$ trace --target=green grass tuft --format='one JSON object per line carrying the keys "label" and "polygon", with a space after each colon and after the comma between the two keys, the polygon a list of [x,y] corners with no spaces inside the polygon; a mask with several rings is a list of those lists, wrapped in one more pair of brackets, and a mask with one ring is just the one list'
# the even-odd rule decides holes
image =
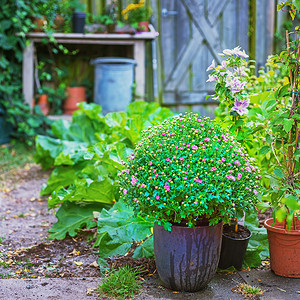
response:
{"label": "green grass tuft", "polygon": [[243,296],[247,298],[251,298],[255,296],[263,295],[263,291],[258,287],[249,285],[250,284],[241,283],[240,284],[232,289],[232,291],[243,295]]}
{"label": "green grass tuft", "polygon": [[118,299],[130,299],[140,291],[142,287],[142,281],[138,279],[139,272],[137,269],[133,269],[125,266],[117,270],[111,270],[102,281],[102,284],[99,284],[98,289],[99,294]]}

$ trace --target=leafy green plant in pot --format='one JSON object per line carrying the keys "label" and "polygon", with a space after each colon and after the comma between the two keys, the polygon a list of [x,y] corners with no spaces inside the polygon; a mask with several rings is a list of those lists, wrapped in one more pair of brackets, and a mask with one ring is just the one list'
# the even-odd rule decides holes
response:
{"label": "leafy green plant in pot", "polygon": [[[216,83],[214,99],[218,100],[225,116],[224,121],[231,125],[229,130],[235,134],[239,140],[244,133],[241,127],[248,113],[249,100],[248,96],[247,87],[250,78],[247,67],[248,65],[246,59],[248,55],[238,47],[231,49],[225,49],[220,56],[225,58],[220,65],[216,65],[214,59],[211,65],[207,69],[207,71],[212,71],[207,81]],[[219,268],[226,269],[232,266],[241,270],[249,240],[252,234],[251,231],[242,225],[238,225],[238,217],[234,220],[230,220],[232,224],[224,224],[223,229],[221,254],[220,257]]]}
{"label": "leafy green plant in pot", "polygon": [[285,85],[274,91],[269,98],[270,99],[265,105],[267,122],[264,127],[272,132],[266,141],[271,156],[275,157],[276,164],[273,165],[270,173],[266,175],[270,180],[270,189],[267,196],[273,207],[273,218],[266,220],[264,224],[267,229],[269,242],[271,264],[271,268],[277,275],[300,278],[300,199],[300,183],[299,179],[300,169],[299,128],[300,112],[299,105],[300,101],[299,90],[300,45],[299,28],[296,28],[297,38],[295,42],[290,42],[288,32],[286,33],[287,43],[287,49],[282,51],[279,55],[273,57],[274,61],[287,67],[289,71],[289,84]]}
{"label": "leafy green plant in pot", "polygon": [[103,15],[99,16],[100,22],[100,23],[105,25],[108,33],[114,33],[117,23],[117,6],[118,4],[116,0],[114,0],[106,7],[105,12]]}
{"label": "leafy green plant in pot", "polygon": [[139,0],[141,1],[134,1],[134,3],[130,3],[122,12],[125,22],[136,28],[141,32],[145,32],[149,31],[149,19],[152,13],[150,7],[147,7],[144,0]]}
{"label": "leafy green plant in pot", "polygon": [[136,213],[143,217],[155,219],[154,232],[154,250],[157,269],[161,279],[167,287],[176,290],[197,291],[205,287],[215,274],[218,265],[221,245],[222,227],[222,222],[226,223],[238,215],[254,207],[258,191],[259,171],[254,162],[229,133],[218,124],[208,118],[199,117],[198,114],[189,113],[179,115],[166,120],[158,126],[150,127],[142,132],[142,138],[125,168],[120,175],[121,195],[125,202],[132,206]]}
{"label": "leafy green plant in pot", "polygon": [[70,67],[68,71],[66,76],[67,86],[67,97],[64,102],[63,108],[65,114],[74,114],[72,113],[80,107],[76,106],[81,102],[86,102],[86,90],[85,85],[89,82],[88,77],[89,69],[89,64],[85,60],[78,58],[70,60]]}

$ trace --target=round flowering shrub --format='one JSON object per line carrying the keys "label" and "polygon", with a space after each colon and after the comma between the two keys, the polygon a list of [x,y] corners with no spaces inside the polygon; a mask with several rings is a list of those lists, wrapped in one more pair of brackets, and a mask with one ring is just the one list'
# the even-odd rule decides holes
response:
{"label": "round flowering shrub", "polygon": [[153,218],[160,224],[164,225],[166,229],[170,229],[172,223],[179,223],[183,221],[191,227],[196,226],[198,221],[202,219],[208,219],[211,225],[220,221],[227,222],[253,207],[256,202],[256,195],[259,190],[259,171],[253,160],[225,129],[210,119],[200,117],[196,114],[188,113],[165,120],[161,125],[150,127],[142,132],[142,138],[135,150],[129,158],[124,170],[120,174],[120,193],[125,202],[132,206],[136,212],[144,217]]}

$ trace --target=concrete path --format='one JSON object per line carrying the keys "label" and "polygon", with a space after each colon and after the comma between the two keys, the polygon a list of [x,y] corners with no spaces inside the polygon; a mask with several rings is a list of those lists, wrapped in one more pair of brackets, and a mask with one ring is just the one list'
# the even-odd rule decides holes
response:
{"label": "concrete path", "polygon": [[[274,275],[271,271],[258,270],[252,271],[242,271],[232,274],[217,274],[210,283],[207,288],[202,291],[195,293],[176,292],[165,289],[157,278],[148,278],[145,280],[143,292],[135,297],[136,300],[175,300],[179,299],[192,300],[201,299],[226,300],[245,299],[242,295],[232,292],[231,289],[240,283],[246,283],[259,287],[264,291],[264,295],[253,299],[272,300],[300,300],[300,279],[285,278]],[[96,288],[99,281],[99,278],[81,278],[73,279],[46,278],[42,279],[0,279],[0,299],[11,300],[19,299],[26,300],[58,299],[60,300],[109,299],[107,298],[97,298]]]}

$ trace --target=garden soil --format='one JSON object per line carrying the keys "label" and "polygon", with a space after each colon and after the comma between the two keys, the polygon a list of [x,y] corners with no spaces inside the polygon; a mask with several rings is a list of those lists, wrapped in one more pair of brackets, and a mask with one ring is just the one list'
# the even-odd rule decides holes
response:
{"label": "garden soil", "polygon": [[[41,170],[40,166],[33,164],[28,164],[22,168],[0,176],[0,299],[12,300],[17,299],[81,299],[109,299],[98,296],[96,288],[101,281],[100,271],[97,262],[98,258],[97,249],[92,248],[94,231],[88,231],[74,238],[69,237],[62,241],[48,239],[48,229],[56,222],[55,211],[48,209],[47,198],[39,195],[42,185],[46,182],[51,172]],[[269,270],[267,260],[261,270],[257,270],[226,273],[218,273],[206,289],[197,293],[174,292],[164,288],[157,275],[154,261],[143,258],[136,261],[129,255],[116,257],[108,260],[109,264],[118,267],[125,265],[136,267],[143,267],[142,279],[143,283],[143,291],[134,298],[142,300],[152,299],[244,299],[244,295],[238,294],[233,292],[238,284],[247,282],[261,287],[265,294],[261,299],[300,299],[300,279],[287,279],[276,276]],[[266,216],[260,215],[261,221]]]}

